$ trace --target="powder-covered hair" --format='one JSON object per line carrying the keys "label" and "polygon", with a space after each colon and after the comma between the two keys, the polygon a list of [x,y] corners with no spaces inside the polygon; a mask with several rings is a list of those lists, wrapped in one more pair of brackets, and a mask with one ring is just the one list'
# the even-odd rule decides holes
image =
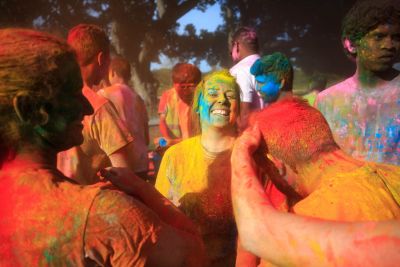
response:
{"label": "powder-covered hair", "polygon": [[[342,41],[347,39],[354,45],[369,32],[381,24],[400,24],[400,0],[359,0],[354,5],[347,13],[342,22]],[[350,53],[345,49],[346,54],[351,57],[355,57],[356,55]]]}
{"label": "powder-covered hair", "polygon": [[257,34],[255,30],[256,29],[254,29],[250,27],[241,27],[236,30],[232,36],[232,45],[234,42],[238,42],[245,46],[246,48],[255,53],[259,53],[259,46]]}
{"label": "powder-covered hair", "polygon": [[0,32],[0,163],[11,153],[17,150],[22,140],[27,140],[33,136],[33,128],[32,124],[21,121],[14,110],[13,103],[13,99],[17,96],[24,96],[21,108],[28,112],[33,111],[35,105],[45,103],[54,98],[60,88],[65,82],[65,78],[60,69],[67,62],[76,61],[73,50],[65,41],[46,33],[25,29],[2,29]]}
{"label": "powder-covered hair", "polygon": [[[240,88],[236,81],[235,77],[232,76],[226,68],[221,70],[215,71],[205,76],[202,80],[197,86],[195,90],[192,106],[192,116],[193,126],[196,130],[195,129],[196,134],[201,132],[199,115],[200,101],[204,94],[205,84],[208,80],[217,79],[217,78],[222,80],[231,86],[234,90],[236,99],[240,104]],[[237,105],[237,114],[239,117],[240,111],[240,105]]]}
{"label": "powder-covered hair", "polygon": [[319,155],[320,153],[329,152],[339,149],[338,145],[334,141],[332,133],[327,122],[321,113],[316,109],[312,107],[304,100],[293,97],[281,100],[270,105],[254,115],[251,119],[250,124],[258,123],[260,129],[270,154],[292,167],[306,162]]}
{"label": "powder-covered hair", "polygon": [[72,46],[75,51],[78,61],[81,66],[85,66],[91,63],[93,59],[97,56],[99,52],[109,53],[109,49],[110,43],[106,33],[103,29],[96,25],[90,24],[79,24],[73,28],[69,31],[67,41]]}
{"label": "powder-covered hair", "polygon": [[196,85],[200,82],[201,78],[201,73],[199,69],[195,65],[188,63],[178,63],[173,67],[172,72],[172,79],[173,83],[193,83]]}
{"label": "powder-covered hair", "polygon": [[131,78],[131,67],[129,61],[122,57],[118,56],[112,59],[110,63],[109,70],[115,72],[117,76],[122,78],[125,82],[129,82]]}
{"label": "powder-covered hair", "polygon": [[292,91],[293,85],[293,69],[292,65],[290,61],[284,54],[279,52],[277,52],[264,56],[254,62],[250,69],[250,73],[255,76],[264,74],[268,75],[269,74],[274,74],[280,81],[285,80],[285,84],[281,90],[284,91]]}

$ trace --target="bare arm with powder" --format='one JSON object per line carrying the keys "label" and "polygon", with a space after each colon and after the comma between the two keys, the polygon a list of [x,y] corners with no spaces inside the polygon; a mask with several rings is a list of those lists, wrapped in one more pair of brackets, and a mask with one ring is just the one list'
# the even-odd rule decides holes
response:
{"label": "bare arm with powder", "polygon": [[152,210],[166,223],[174,227],[192,234],[197,235],[199,234],[196,227],[190,219],[184,214],[169,200],[160,193],[150,184],[136,176],[132,171],[126,168],[120,168],[110,167],[100,171],[100,175],[104,178],[108,180],[121,190],[128,194],[136,197],[141,200],[144,204]]}
{"label": "bare arm with powder", "polygon": [[256,167],[252,155],[260,143],[261,135],[257,127],[244,132],[242,136],[236,141],[232,155],[232,196],[233,206],[241,243],[244,248],[265,260],[281,266],[392,266],[400,261],[400,221],[375,222],[361,222],[349,223],[333,222],[279,212],[272,207],[256,175]]}

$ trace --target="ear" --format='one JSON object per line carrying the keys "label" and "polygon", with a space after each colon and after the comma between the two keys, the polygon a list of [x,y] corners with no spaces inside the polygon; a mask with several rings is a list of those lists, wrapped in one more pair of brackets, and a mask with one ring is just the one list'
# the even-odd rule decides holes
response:
{"label": "ear", "polygon": [[99,66],[104,66],[102,65],[106,64],[106,62],[108,59],[108,55],[102,51],[100,51],[97,56],[97,62]]}
{"label": "ear", "polygon": [[355,54],[357,53],[357,49],[355,45],[350,41],[351,40],[347,38],[343,40],[343,45],[346,50],[351,54]]}
{"label": "ear", "polygon": [[24,92],[16,94],[13,99],[13,107],[15,112],[17,116],[21,122],[27,124],[29,123],[33,125],[44,125],[48,123],[49,119],[49,115],[47,109],[49,108],[45,103],[41,103],[37,98],[33,97],[28,93]]}
{"label": "ear", "polygon": [[240,43],[239,42],[235,42],[235,48],[237,53],[239,53],[240,48],[238,47],[240,47]]}

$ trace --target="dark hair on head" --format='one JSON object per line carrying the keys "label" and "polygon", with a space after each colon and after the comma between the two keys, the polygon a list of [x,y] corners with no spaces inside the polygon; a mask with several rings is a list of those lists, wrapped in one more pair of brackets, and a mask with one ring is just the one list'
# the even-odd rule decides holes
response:
{"label": "dark hair on head", "polygon": [[332,133],[328,124],[323,115],[316,109],[312,107],[304,100],[298,98],[292,97],[273,103],[254,115],[251,119],[250,124],[257,123],[261,131],[269,152],[272,156],[281,160],[286,164],[292,167],[305,163],[322,153],[330,152],[339,149],[338,145],[334,141]]}
{"label": "dark hair on head", "polygon": [[120,77],[125,81],[123,82],[128,83],[131,78],[131,67],[129,61],[122,57],[118,56],[112,59],[110,63],[109,70],[113,72],[119,77]]}
{"label": "dark hair on head", "polygon": [[259,49],[258,39],[256,31],[253,28],[249,27],[239,27],[235,32],[232,37],[232,45],[234,42],[238,42],[245,46],[248,49],[253,52],[258,53]]}
{"label": "dark hair on head", "polygon": [[265,75],[270,74],[274,74],[280,81],[285,80],[285,84],[281,90],[284,91],[292,91],[293,85],[293,69],[292,65],[290,61],[284,54],[279,52],[275,52],[275,53],[268,55],[262,57],[254,62],[250,69],[250,73],[255,76],[265,74]]}
{"label": "dark hair on head", "polygon": [[[369,32],[381,24],[400,24],[400,0],[358,0],[345,16],[342,22],[342,41],[348,39],[353,45],[362,38]],[[345,49],[346,54],[349,56],[355,57],[355,55],[351,54]]]}
{"label": "dark hair on head", "polygon": [[21,121],[14,108],[13,102],[16,97],[21,98],[20,108],[24,109],[27,113],[35,111],[35,106],[40,105],[49,101],[60,91],[65,84],[67,79],[64,74],[65,66],[70,63],[76,65],[77,75],[79,75],[79,68],[75,58],[74,51],[65,41],[46,33],[25,29],[2,29],[0,32],[0,144],[0,163],[21,145],[22,141],[26,141],[34,136],[33,126],[34,122],[30,123]]}
{"label": "dark hair on head", "polygon": [[178,63],[173,67],[172,72],[172,79],[173,83],[193,83],[197,85],[200,82],[201,78],[201,73],[200,71],[195,65],[187,63]]}
{"label": "dark hair on head", "polygon": [[72,46],[75,51],[78,61],[81,66],[86,66],[97,56],[99,52],[109,53],[110,43],[106,33],[103,29],[96,25],[90,24],[79,24],[71,29],[68,34],[68,43]]}

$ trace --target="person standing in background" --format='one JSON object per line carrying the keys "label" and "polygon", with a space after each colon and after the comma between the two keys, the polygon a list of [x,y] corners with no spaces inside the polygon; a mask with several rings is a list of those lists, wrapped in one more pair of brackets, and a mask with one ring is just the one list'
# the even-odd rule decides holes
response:
{"label": "person standing in background", "polygon": [[259,54],[259,47],[257,35],[255,30],[249,27],[240,27],[233,35],[230,49],[233,62],[237,64],[230,69],[230,74],[234,77],[239,85],[241,93],[241,100],[240,107],[241,113],[240,118],[238,118],[239,131],[245,129],[247,125],[250,113],[263,107],[263,101],[261,96],[256,90],[256,84],[254,76],[250,72],[251,67],[256,60],[260,58]]}
{"label": "person standing in background", "polygon": [[80,145],[59,153],[57,161],[57,166],[66,176],[70,177],[81,184],[93,184],[99,181],[97,174],[98,171],[106,167],[112,166],[119,167],[129,167],[134,166],[131,146],[133,139],[127,128],[120,118],[116,110],[109,100],[99,95],[93,89],[108,73],[108,69],[110,61],[109,51],[110,47],[109,39],[103,29],[95,25],[89,24],[79,24],[70,30],[68,35],[67,42],[74,50],[79,64],[84,85],[83,89],[83,93],[90,103],[94,110],[94,113],[84,118],[83,127],[84,142]]}
{"label": "person standing in background", "polygon": [[193,100],[193,96],[195,88],[201,79],[201,73],[199,69],[192,64],[186,63],[177,63],[172,70],[172,74],[173,88],[170,89],[164,92],[161,97],[158,110],[160,121],[159,128],[165,142],[164,146],[170,146],[190,137],[193,136],[192,129],[192,123],[190,118],[191,114],[191,105]]}
{"label": "person standing in background", "polygon": [[342,41],[346,53],[356,64],[356,71],[354,75],[343,81],[325,90],[318,95],[315,105],[323,114],[327,120],[333,132],[335,140],[344,151],[356,158],[369,161],[400,165],[400,72],[393,68],[393,64],[397,61],[400,54],[400,2],[395,0],[365,0],[357,2],[350,10],[343,20]]}
{"label": "person standing in background", "polygon": [[125,59],[121,57],[116,57],[111,60],[108,75],[108,79],[111,85],[98,91],[98,93],[112,102],[118,113],[122,121],[124,122],[134,139],[132,149],[134,167],[131,167],[136,174],[143,179],[147,179],[148,163],[149,128],[148,127],[148,116],[144,101],[128,84],[131,78],[131,70],[130,63]]}

